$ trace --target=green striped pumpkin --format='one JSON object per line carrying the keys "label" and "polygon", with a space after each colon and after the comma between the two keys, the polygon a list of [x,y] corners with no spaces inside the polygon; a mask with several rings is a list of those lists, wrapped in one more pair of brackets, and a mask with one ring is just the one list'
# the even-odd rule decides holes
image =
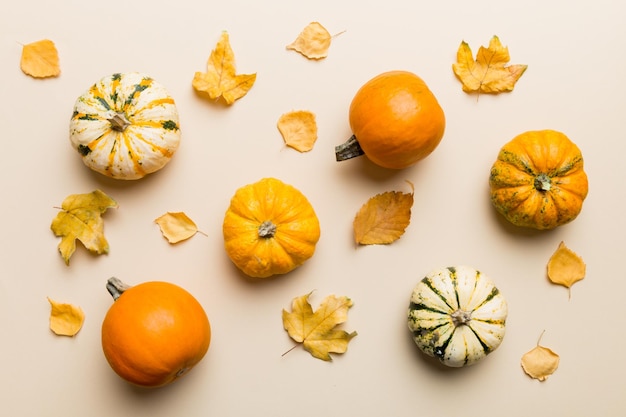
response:
{"label": "green striped pumpkin", "polygon": [[421,280],[413,290],[408,311],[408,325],[417,346],[426,354],[437,358],[444,364],[451,367],[459,367],[472,365],[497,348],[503,340],[508,309],[505,299],[489,278],[480,272],[468,266],[459,266],[434,270]]}
{"label": "green striped pumpkin", "polygon": [[82,157],[85,165],[100,173],[113,178],[127,180],[135,180],[160,169],[167,164],[179,146],[180,139],[179,116],[174,100],[163,86],[144,74],[136,73],[116,73],[101,79],[76,100],[70,124],[70,142]]}

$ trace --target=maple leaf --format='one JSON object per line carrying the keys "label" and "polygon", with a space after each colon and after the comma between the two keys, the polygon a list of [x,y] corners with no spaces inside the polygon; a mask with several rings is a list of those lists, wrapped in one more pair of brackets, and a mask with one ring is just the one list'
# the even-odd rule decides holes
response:
{"label": "maple leaf", "polygon": [[283,326],[293,340],[303,345],[304,349],[316,358],[327,361],[333,360],[329,353],[343,353],[347,350],[349,341],[356,336],[356,332],[349,333],[335,327],[347,320],[348,309],[354,304],[349,298],[344,296],[338,297],[332,294],[326,297],[315,312],[308,300],[311,293],[295,298],[292,302],[292,312],[282,311]]}
{"label": "maple leaf", "polygon": [[300,152],[307,152],[312,149],[317,139],[317,127],[315,115],[311,112],[302,110],[300,111],[294,111],[283,114],[279,119],[277,126],[287,146],[291,147]]}
{"label": "maple leaf", "polygon": [[61,208],[62,209],[52,221],[51,228],[55,235],[62,238],[58,246],[59,252],[67,265],[76,248],[76,240],[80,241],[90,252],[98,254],[108,253],[109,246],[104,234],[104,222],[101,216],[108,208],[118,208],[117,202],[100,190],[96,190],[90,193],[69,195],[63,202]]}
{"label": "maple leaf", "polygon": [[400,238],[404,233],[410,222],[411,210],[413,203],[413,192],[410,193],[394,192],[381,193],[371,198],[364,204],[356,215],[353,223],[355,243],[363,245],[378,244],[389,244]]}
{"label": "maple leaf", "polygon": [[82,327],[85,317],[83,310],[78,306],[71,304],[58,302],[47,297],[51,306],[50,319],[50,328],[56,335],[63,336],[68,336],[72,337],[78,333]]}
{"label": "maple leaf", "polygon": [[35,78],[57,77],[60,73],[60,69],[58,52],[53,41],[46,39],[23,45],[20,66],[24,73]]}
{"label": "maple leaf", "polygon": [[543,331],[536,345],[533,349],[527,352],[522,356],[521,365],[525,373],[532,378],[540,381],[544,381],[557,370],[560,360],[560,356],[550,349],[540,345],[541,338],[543,335]]}
{"label": "maple leaf", "polygon": [[190,238],[199,232],[197,226],[194,221],[183,212],[168,212],[154,220],[159,226],[163,235],[169,242],[173,244]]}
{"label": "maple leaf", "polygon": [[211,53],[207,65],[207,70],[205,73],[199,72],[195,73],[192,83],[193,88],[197,91],[202,93],[206,93],[210,99],[219,99],[220,97],[229,105],[233,104],[236,100],[246,95],[255,82],[256,78],[256,73],[252,74],[237,74],[236,71],[234,54],[230,45],[228,33],[224,30],[215,48]]}
{"label": "maple leaf", "polygon": [[468,93],[475,92],[489,93],[493,94],[513,90],[516,83],[523,74],[527,68],[527,65],[512,65],[506,66],[510,59],[508,47],[503,47],[498,37],[494,36],[490,39],[489,48],[480,47],[475,60],[474,60],[471,49],[465,41],[462,42],[457,52],[457,62],[453,64],[453,70],[458,79],[462,82],[463,91]]}

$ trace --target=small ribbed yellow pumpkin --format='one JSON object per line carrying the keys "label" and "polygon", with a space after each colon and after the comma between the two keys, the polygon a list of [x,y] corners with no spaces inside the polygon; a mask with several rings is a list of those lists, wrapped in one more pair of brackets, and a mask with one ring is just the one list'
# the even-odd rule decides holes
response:
{"label": "small ribbed yellow pumpkin", "polygon": [[248,276],[256,278],[266,278],[274,275],[287,273],[301,265],[313,255],[320,236],[320,226],[318,218],[310,202],[298,189],[275,178],[264,178],[257,182],[239,188],[232,197],[223,222],[223,234],[226,253],[235,265]]}

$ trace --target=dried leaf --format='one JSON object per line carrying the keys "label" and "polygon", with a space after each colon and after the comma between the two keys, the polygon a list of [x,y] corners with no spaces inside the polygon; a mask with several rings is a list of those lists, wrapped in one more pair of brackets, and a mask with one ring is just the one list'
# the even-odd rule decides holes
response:
{"label": "dried leaf", "polygon": [[109,246],[104,234],[104,222],[101,216],[108,208],[118,208],[117,202],[100,190],[96,190],[90,193],[69,195],[63,202],[60,211],[52,222],[51,228],[55,235],[62,238],[58,246],[59,252],[67,265],[76,248],[76,238],[90,251],[97,254],[106,254],[109,250]]}
{"label": "dried leaf", "polygon": [[195,235],[198,231],[196,224],[183,212],[168,212],[157,218],[155,221],[159,226],[164,237],[172,244],[188,239]]}
{"label": "dried leaf", "polygon": [[465,41],[462,42],[457,52],[457,62],[453,64],[453,70],[458,79],[462,82],[463,90],[468,93],[474,92],[491,93],[498,93],[513,90],[516,83],[525,71],[528,65],[512,65],[506,66],[510,58],[508,47],[503,47],[498,37],[493,35],[488,48],[480,47],[475,60],[474,60],[471,49]]}
{"label": "dried leaf", "polygon": [[570,296],[571,294],[571,287],[574,283],[583,279],[586,273],[586,266],[581,257],[572,251],[561,241],[558,247],[549,260],[547,266],[547,272],[549,280],[555,284],[562,285],[570,289]]}
{"label": "dried leaf", "polygon": [[57,77],[60,73],[60,68],[58,52],[53,41],[46,39],[24,45],[22,51],[20,66],[23,72],[28,75],[36,78]]}
{"label": "dried leaf", "polygon": [[315,114],[309,111],[291,111],[280,116],[277,126],[284,140],[286,145],[291,147],[300,152],[307,152],[312,150],[317,138],[317,127]]}
{"label": "dried leaf", "polygon": [[348,310],[353,304],[351,300],[344,296],[339,297],[332,295],[326,297],[314,313],[308,299],[311,293],[295,298],[292,302],[292,312],[282,311],[283,326],[293,340],[303,345],[304,349],[316,358],[327,361],[333,360],[329,353],[343,353],[347,351],[349,341],[356,336],[356,332],[348,333],[344,330],[336,329],[338,325],[346,321]]}
{"label": "dried leaf", "polygon": [[230,45],[228,33],[224,30],[215,48],[211,53],[207,65],[207,73],[196,72],[192,82],[192,86],[196,91],[207,94],[209,98],[214,100],[221,98],[229,105],[233,104],[236,100],[246,95],[255,82],[256,78],[256,73],[252,74],[237,74],[236,71],[234,54]]}
{"label": "dried leaf", "polygon": [[[377,195],[369,199],[360,209],[355,218],[353,223],[355,242],[362,245],[379,244],[389,244],[400,238],[404,233],[410,222],[411,210],[414,201],[413,192],[409,193],[393,192],[386,192]],[[414,186],[410,182],[411,188]]]}
{"label": "dried leaf", "polygon": [[85,317],[83,310],[78,306],[70,304],[57,302],[48,297],[48,300],[51,306],[50,321],[50,329],[56,334],[62,336],[73,336],[77,334],[82,327]]}
{"label": "dried leaf", "polygon": [[285,47],[290,50],[294,50],[309,59],[322,59],[327,57],[329,48],[331,44],[332,37],[328,31],[319,22],[312,22],[307,25],[293,42]]}
{"label": "dried leaf", "polygon": [[535,347],[523,355],[521,361],[521,365],[525,373],[531,377],[540,381],[544,381],[557,370],[560,359],[559,355],[554,352],[550,349],[539,344],[541,339],[542,333]]}

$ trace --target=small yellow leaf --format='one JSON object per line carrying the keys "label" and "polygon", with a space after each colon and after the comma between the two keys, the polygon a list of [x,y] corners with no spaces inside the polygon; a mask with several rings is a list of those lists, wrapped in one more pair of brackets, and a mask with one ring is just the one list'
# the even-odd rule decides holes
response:
{"label": "small yellow leaf", "polygon": [[70,304],[57,302],[48,297],[48,300],[51,306],[50,321],[50,329],[56,334],[62,336],[73,336],[77,334],[82,327],[85,317],[83,310],[78,306]]}
{"label": "small yellow leaf", "polygon": [[283,114],[279,119],[277,126],[283,138],[286,145],[291,147],[300,152],[307,152],[312,149],[317,139],[317,132],[316,117],[311,111],[294,111]]}
{"label": "small yellow leaf", "polygon": [[560,356],[548,348],[540,345],[541,335],[539,340],[534,348],[523,355],[521,361],[521,365],[525,373],[531,377],[540,381],[544,381],[557,370],[560,360]]}
{"label": "small yellow leaf", "polygon": [[292,312],[283,309],[282,314],[283,327],[294,341],[303,345],[304,349],[316,358],[327,361],[333,360],[329,353],[343,353],[347,351],[349,341],[356,336],[356,332],[349,333],[336,327],[347,320],[348,309],[354,304],[349,298],[344,296],[338,297],[334,295],[329,295],[323,300],[318,309],[314,312],[308,300],[311,293],[295,298],[292,302]]}
{"label": "small yellow leaf", "polygon": [[327,57],[329,48],[331,44],[332,37],[328,31],[319,22],[311,22],[306,26],[293,42],[289,44],[286,48],[298,52],[307,58],[318,60]]}
{"label": "small yellow leaf", "polygon": [[36,78],[57,77],[60,73],[60,68],[58,52],[53,41],[46,39],[24,45],[22,51],[20,66],[23,72],[28,75]]}
{"label": "small yellow leaf", "polygon": [[100,190],[96,190],[90,193],[69,195],[62,203],[61,210],[52,221],[51,228],[55,235],[62,238],[58,246],[59,252],[67,265],[76,248],[76,240],[79,240],[90,252],[98,254],[106,254],[109,250],[109,246],[104,234],[104,222],[101,216],[108,208],[118,208],[117,202]]}
{"label": "small yellow leaf", "polygon": [[236,71],[234,54],[230,45],[228,33],[224,30],[215,48],[211,53],[207,65],[207,72],[195,72],[192,84],[193,88],[200,93],[206,93],[210,99],[215,100],[221,97],[227,105],[231,105],[238,99],[246,95],[255,83],[256,77],[256,73],[252,74],[237,74]]}
{"label": "small yellow leaf", "polygon": [[510,59],[508,48],[503,46],[497,36],[493,36],[489,44],[489,48],[480,47],[475,60],[474,60],[471,49],[465,41],[462,42],[457,52],[457,62],[453,64],[453,70],[458,79],[462,82],[463,91],[468,93],[475,92],[490,93],[494,94],[513,90],[516,83],[523,74],[527,68],[527,65],[512,65],[506,66]]}
{"label": "small yellow leaf", "polygon": [[547,272],[549,280],[555,284],[562,285],[570,289],[570,295],[571,293],[571,287],[574,283],[583,279],[586,273],[586,265],[580,256],[575,253],[566,246],[564,242],[560,242],[558,247],[549,260],[547,266]]}
{"label": "small yellow leaf", "polygon": [[389,244],[400,238],[404,233],[410,222],[411,210],[414,201],[413,192],[409,193],[395,192],[386,192],[377,195],[369,199],[361,208],[355,217],[353,224],[355,242],[362,245],[379,244]]}
{"label": "small yellow leaf", "polygon": [[183,212],[168,212],[157,218],[155,221],[159,226],[164,237],[172,244],[188,239],[195,235],[198,231],[196,224]]}

